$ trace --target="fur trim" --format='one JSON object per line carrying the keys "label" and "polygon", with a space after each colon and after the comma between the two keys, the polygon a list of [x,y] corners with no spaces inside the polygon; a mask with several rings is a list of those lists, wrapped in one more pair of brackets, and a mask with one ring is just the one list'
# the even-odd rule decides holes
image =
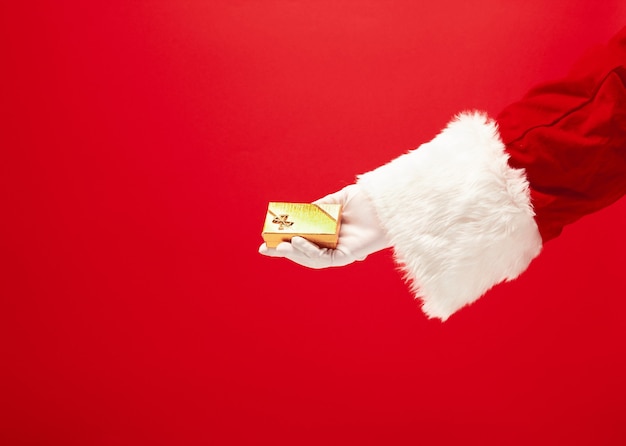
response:
{"label": "fur trim", "polygon": [[357,182],[371,199],[392,243],[396,260],[416,297],[422,300],[422,307],[427,316],[445,320],[459,309],[473,302],[498,283],[518,277],[541,251],[542,243],[530,201],[529,186],[523,170],[511,168],[495,122],[479,112],[461,113],[433,140],[372,171],[359,176]]}

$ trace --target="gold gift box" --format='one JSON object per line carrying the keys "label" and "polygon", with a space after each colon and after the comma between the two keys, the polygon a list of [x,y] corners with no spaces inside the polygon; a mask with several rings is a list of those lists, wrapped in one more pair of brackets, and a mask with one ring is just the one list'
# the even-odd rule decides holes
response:
{"label": "gold gift box", "polygon": [[341,204],[322,204],[279,202],[269,202],[262,234],[264,240],[269,248],[274,248],[281,242],[285,241],[289,242],[293,236],[301,236],[321,247],[334,249],[337,245],[341,219]]}

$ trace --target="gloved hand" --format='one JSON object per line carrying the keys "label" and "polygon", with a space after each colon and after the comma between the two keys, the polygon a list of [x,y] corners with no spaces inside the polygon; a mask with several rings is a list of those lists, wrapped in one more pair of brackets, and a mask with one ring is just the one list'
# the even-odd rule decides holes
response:
{"label": "gloved hand", "polygon": [[276,248],[268,248],[264,242],[260,247],[259,252],[264,255],[272,257],[283,257],[301,265],[311,268],[318,269],[330,267],[344,266],[356,261],[364,260],[368,255],[391,246],[370,201],[357,184],[352,184],[332,194],[326,196],[314,202],[318,204],[342,204],[342,220],[336,249],[321,248],[302,237],[296,236],[292,238],[291,243],[285,242],[280,243]]}

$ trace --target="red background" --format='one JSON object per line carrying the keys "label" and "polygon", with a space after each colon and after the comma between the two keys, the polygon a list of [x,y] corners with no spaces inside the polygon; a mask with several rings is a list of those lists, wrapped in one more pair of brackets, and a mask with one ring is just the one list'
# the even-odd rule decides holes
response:
{"label": "red background", "polygon": [[345,268],[317,271],[257,254],[266,202],[274,200],[311,201],[352,182],[355,177],[432,138],[457,111],[476,107],[494,114],[537,82],[557,77],[589,46],[602,43],[626,23],[626,4],[623,0],[533,1],[169,1],[47,2],[3,2],[0,11],[1,82],[0,87],[0,241],[2,260],[0,275],[0,444],[5,445],[295,445],[514,444],[626,445],[626,233],[626,203],[622,200],[566,229],[518,280],[500,286],[444,323],[424,317],[385,251]]}

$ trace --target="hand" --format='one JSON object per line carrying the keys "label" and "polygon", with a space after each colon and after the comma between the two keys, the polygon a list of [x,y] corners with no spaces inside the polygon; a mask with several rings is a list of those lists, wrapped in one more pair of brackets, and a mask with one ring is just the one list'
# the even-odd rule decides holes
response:
{"label": "hand", "polygon": [[260,247],[259,252],[264,255],[272,257],[283,257],[303,266],[318,269],[330,267],[344,266],[356,261],[361,261],[371,254],[391,246],[389,241],[382,227],[379,222],[373,206],[357,184],[352,184],[335,193],[326,196],[313,203],[320,204],[342,204],[342,218],[337,247],[335,249],[321,248],[302,237],[294,236],[290,243],[282,242],[275,248],[268,248],[264,242]]}

